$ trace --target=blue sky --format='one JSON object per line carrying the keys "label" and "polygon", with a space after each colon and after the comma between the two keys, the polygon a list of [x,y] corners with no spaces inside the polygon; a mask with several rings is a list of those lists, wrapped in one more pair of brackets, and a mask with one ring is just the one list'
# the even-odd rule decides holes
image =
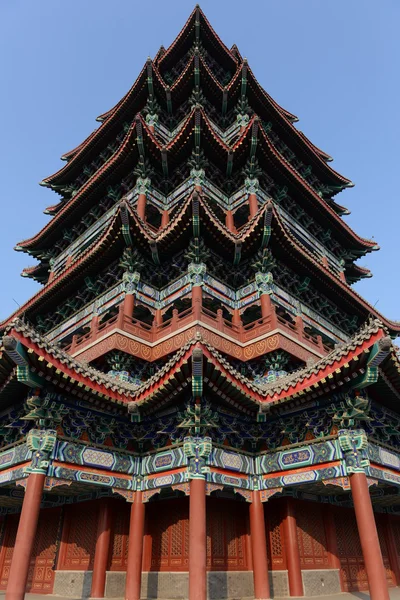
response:
{"label": "blue sky", "polygon": [[[374,237],[382,249],[365,257],[360,264],[371,269],[375,277],[357,284],[355,289],[389,318],[400,319],[398,265],[398,235],[400,219],[398,180],[400,149],[399,90],[400,37],[398,33],[400,3],[396,0],[249,0],[245,3],[234,0],[204,0],[200,5],[216,31],[228,47],[236,43],[262,85],[280,104],[299,117],[298,127],[317,145],[334,157],[333,167],[356,183],[356,187],[341,194],[336,199],[352,211],[346,220],[361,236]],[[28,256],[12,251],[15,243],[34,234],[50,219],[42,211],[57,200],[56,194],[39,186],[37,182],[62,167],[60,156],[80,143],[96,126],[95,117],[113,106],[131,86],[148,56],[153,57],[161,44],[168,46],[179,32],[196,3],[186,0],[111,0],[0,0],[0,112],[1,116],[0,173],[1,215],[0,256],[0,319],[4,318],[40,288],[39,284],[19,277],[23,268],[34,263]]]}

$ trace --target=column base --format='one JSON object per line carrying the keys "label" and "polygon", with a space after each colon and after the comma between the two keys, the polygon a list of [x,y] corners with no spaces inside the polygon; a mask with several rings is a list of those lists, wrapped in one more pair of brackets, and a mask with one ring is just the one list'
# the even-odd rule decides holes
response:
{"label": "column base", "polygon": [[55,572],[53,594],[58,596],[78,598],[90,598],[93,571],[78,571],[60,570]]}
{"label": "column base", "polygon": [[[262,598],[254,599],[252,571],[212,571],[207,573],[207,596],[209,600],[233,600],[239,598],[243,600],[270,600]],[[142,579],[141,597],[150,600],[188,600],[188,572],[143,572]],[[55,577],[53,594],[65,597],[76,598],[89,598],[90,594],[92,578],[92,571],[55,571]],[[302,576],[305,596],[310,597],[341,593],[340,586],[339,571],[331,569],[302,570]],[[105,598],[123,598],[125,587],[126,573],[118,571],[107,571]],[[288,576],[286,570],[269,572],[271,598],[289,597]]]}
{"label": "column base", "polygon": [[338,594],[342,593],[340,581],[340,575],[339,570],[329,569],[317,569],[313,570],[302,570],[302,575],[304,594],[306,598],[314,596],[321,596],[325,595]]}

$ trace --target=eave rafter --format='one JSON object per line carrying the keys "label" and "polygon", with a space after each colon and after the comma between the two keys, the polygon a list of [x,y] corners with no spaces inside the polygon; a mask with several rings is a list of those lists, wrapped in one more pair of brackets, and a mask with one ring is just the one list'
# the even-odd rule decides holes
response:
{"label": "eave rafter", "polygon": [[[356,387],[359,377],[369,369],[376,355],[376,349],[383,343],[388,344],[385,332],[378,321],[371,321],[343,347],[336,349],[313,365],[291,374],[275,382],[267,384],[261,388],[235,370],[211,345],[201,341],[192,341],[183,348],[158,372],[135,392],[134,399],[141,411],[151,412],[151,407],[155,405],[159,408],[162,397],[164,402],[175,397],[177,392],[176,385],[180,386],[182,381],[182,369],[189,364],[194,348],[201,348],[205,360],[219,373],[214,379],[217,383],[211,385],[211,390],[228,402],[233,399],[247,409],[263,413],[282,403],[298,398],[305,401],[330,392],[343,386]],[[204,377],[204,385],[210,385],[212,377]],[[186,367],[186,379],[188,382],[190,370]],[[203,369],[205,374],[211,374],[209,367]]]}
{"label": "eave rafter", "polygon": [[[58,212],[48,224],[35,236],[27,240],[19,242],[16,249],[26,251],[39,247],[50,233],[56,233],[58,227],[65,226],[66,217],[74,211],[75,219],[77,211],[84,212],[84,206],[91,194],[98,190],[98,186],[105,178],[116,175],[114,168],[122,168],[121,161],[125,161],[128,158],[132,158],[132,154],[138,154],[137,144],[135,139],[137,134],[135,121],[127,133],[123,142],[116,153],[86,182],[75,196],[68,202],[64,206],[62,211]],[[132,162],[138,162],[136,157]]]}
{"label": "eave rafter", "polygon": [[[330,270],[293,236],[282,220],[272,203],[265,204],[252,219],[234,235],[214,214],[202,193],[199,197],[199,215],[206,225],[203,229],[206,243],[210,245],[217,243],[222,253],[226,253],[226,258],[236,264],[239,260],[248,256],[261,247],[265,226],[265,214],[272,212],[273,223],[272,232],[272,250],[279,253],[283,252],[289,262],[294,261],[300,263],[307,274],[312,271],[314,277],[324,282],[324,286],[332,290],[332,294],[341,299],[350,312],[358,312],[363,319],[369,314],[373,314],[380,318],[391,331],[400,331],[400,324],[386,319],[373,308],[358,294],[342,281],[338,275]],[[130,227],[135,244],[154,259],[154,248],[157,247],[157,256],[176,251],[182,242],[182,234],[190,238],[191,216],[191,197],[188,197],[165,228],[157,232],[149,228],[137,215],[130,205],[122,200],[121,204],[129,217]],[[66,282],[71,285],[77,274],[83,276],[85,265],[93,265],[97,254],[107,261],[107,254],[111,252],[119,237],[118,223],[120,218],[119,209],[109,226],[98,241],[89,247],[70,264],[68,268],[4,322],[0,326],[4,326],[16,315],[32,309],[38,302],[48,298]],[[360,309],[360,305],[365,308],[365,314]],[[252,124],[247,128],[251,130]]]}

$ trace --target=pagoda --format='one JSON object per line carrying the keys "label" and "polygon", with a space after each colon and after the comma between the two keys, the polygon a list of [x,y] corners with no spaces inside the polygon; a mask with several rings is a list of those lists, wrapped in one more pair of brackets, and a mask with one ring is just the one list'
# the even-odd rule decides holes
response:
{"label": "pagoda", "polygon": [[116,106],[98,118],[100,125],[84,142],[64,155],[65,166],[40,184],[55,191],[59,200],[44,211],[52,218],[39,233],[15,246],[38,261],[21,274],[42,283],[40,291],[0,325],[0,588],[9,600],[22,600],[26,591],[74,597],[191,600],[309,596],[369,589],[372,600],[389,600],[388,587],[400,585],[400,362],[392,340],[400,333],[400,323],[387,320],[353,290],[352,284],[372,274],[356,260],[379,248],[375,242],[358,236],[342,219],[349,211],[337,202],[338,193],[354,184],[330,167],[331,158],[295,127],[296,117],[277,104],[260,85],[236,46],[226,48],[197,5],[174,43],[147,60],[134,85]]}

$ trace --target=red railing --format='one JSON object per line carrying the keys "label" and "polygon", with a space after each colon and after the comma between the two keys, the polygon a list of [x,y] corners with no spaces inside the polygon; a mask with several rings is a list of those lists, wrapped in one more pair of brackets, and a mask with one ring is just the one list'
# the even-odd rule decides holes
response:
{"label": "red railing", "polygon": [[93,319],[91,330],[83,335],[74,335],[71,344],[64,349],[72,354],[86,345],[94,341],[99,337],[114,330],[118,329],[136,336],[146,341],[153,343],[197,320],[210,326],[214,329],[243,343],[250,341],[276,329],[284,330],[317,349],[324,354],[332,350],[324,344],[320,335],[314,336],[304,331],[302,321],[294,323],[288,319],[274,311],[269,315],[244,325],[234,323],[224,318],[221,308],[216,313],[201,305],[197,312],[192,306],[179,313],[177,309],[172,310],[172,317],[163,322],[150,324],[125,315],[123,311],[123,303],[121,303],[118,313],[99,323]]}

